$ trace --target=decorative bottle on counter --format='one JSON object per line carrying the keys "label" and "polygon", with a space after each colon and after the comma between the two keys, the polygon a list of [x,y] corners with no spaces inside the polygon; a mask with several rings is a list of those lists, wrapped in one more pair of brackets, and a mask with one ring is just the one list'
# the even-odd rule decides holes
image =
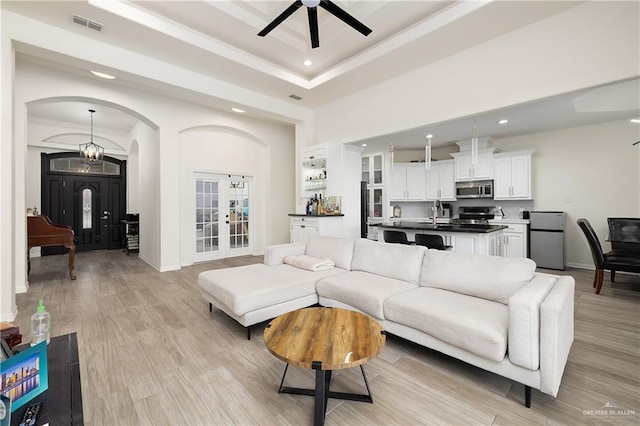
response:
{"label": "decorative bottle on counter", "polygon": [[43,300],[39,300],[39,304],[35,313],[31,317],[31,334],[32,336],[31,347],[45,340],[48,345],[50,341],[50,314],[45,309]]}

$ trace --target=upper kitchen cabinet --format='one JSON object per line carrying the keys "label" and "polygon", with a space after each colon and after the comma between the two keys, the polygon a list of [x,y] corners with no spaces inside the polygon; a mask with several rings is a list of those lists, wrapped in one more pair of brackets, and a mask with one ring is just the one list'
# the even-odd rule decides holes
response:
{"label": "upper kitchen cabinet", "polygon": [[391,175],[391,201],[426,201],[426,172],[424,163],[394,163]]}
{"label": "upper kitchen cabinet", "polygon": [[463,141],[456,143],[460,148],[460,152],[450,154],[454,157],[455,177],[455,181],[485,180],[493,178],[493,156],[496,149],[490,146],[491,142],[489,138],[480,138],[478,142],[478,165],[472,165],[471,141]]}
{"label": "upper kitchen cabinet", "polygon": [[493,179],[493,156],[494,148],[478,149],[478,164],[474,166],[472,163],[471,152],[451,153],[454,158],[455,174],[455,181],[482,180]]}
{"label": "upper kitchen cabinet", "polygon": [[531,167],[532,157],[535,153],[534,149],[525,151],[519,151],[496,154],[494,156],[494,199],[499,200],[521,200],[532,199],[532,184]]}
{"label": "upper kitchen cabinet", "polygon": [[431,168],[426,171],[426,199],[429,201],[437,200],[446,201],[456,201],[454,167],[454,160],[447,160],[445,161],[435,161],[431,163]]}
{"label": "upper kitchen cabinet", "polygon": [[368,185],[380,185],[384,184],[384,175],[385,169],[384,165],[385,161],[385,153],[373,153],[368,155],[362,156],[362,163],[361,167],[362,173],[362,181],[366,181]]}
{"label": "upper kitchen cabinet", "polygon": [[311,162],[315,160],[326,160],[328,155],[329,147],[325,144],[319,144],[302,149],[302,157],[301,161],[304,163],[307,162]]}

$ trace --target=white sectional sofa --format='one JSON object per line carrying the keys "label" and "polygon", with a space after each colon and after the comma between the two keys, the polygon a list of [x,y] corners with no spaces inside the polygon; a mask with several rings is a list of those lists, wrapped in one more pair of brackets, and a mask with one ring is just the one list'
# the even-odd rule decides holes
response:
{"label": "white sectional sofa", "polygon": [[[250,338],[250,326],[293,310],[317,304],[356,310],[374,318],[390,333],[516,381],[525,385],[525,404],[530,407],[531,387],[556,397],[573,339],[574,283],[573,277],[536,273],[534,262],[529,259],[493,257],[427,249],[423,247],[383,243],[363,239],[355,240],[315,235],[306,244],[287,244],[267,247],[263,264],[208,271],[199,274],[198,283],[206,300],[246,327]],[[331,259],[337,265],[331,270],[316,272],[300,269],[284,263],[284,257],[303,255]]]}

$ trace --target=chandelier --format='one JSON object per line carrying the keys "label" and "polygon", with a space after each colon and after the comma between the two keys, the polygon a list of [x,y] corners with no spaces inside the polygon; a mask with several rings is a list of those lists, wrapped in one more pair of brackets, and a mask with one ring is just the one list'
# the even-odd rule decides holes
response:
{"label": "chandelier", "polygon": [[82,161],[85,166],[98,165],[102,164],[102,162],[104,155],[104,148],[94,143],[93,138],[93,115],[95,112],[95,110],[90,109],[88,110],[91,114],[91,125],[90,142],[83,144],[79,144],[79,154]]}

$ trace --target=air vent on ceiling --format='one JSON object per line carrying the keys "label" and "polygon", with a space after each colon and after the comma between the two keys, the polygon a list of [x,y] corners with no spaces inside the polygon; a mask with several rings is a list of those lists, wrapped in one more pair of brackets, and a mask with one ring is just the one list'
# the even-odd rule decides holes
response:
{"label": "air vent on ceiling", "polygon": [[103,30],[103,24],[97,22],[81,16],[77,15],[72,15],[72,22],[76,23],[77,24],[97,31],[100,32]]}
{"label": "air vent on ceiling", "polygon": [[299,96],[294,94],[292,94],[288,96],[293,99],[298,101],[302,99],[303,98]]}

